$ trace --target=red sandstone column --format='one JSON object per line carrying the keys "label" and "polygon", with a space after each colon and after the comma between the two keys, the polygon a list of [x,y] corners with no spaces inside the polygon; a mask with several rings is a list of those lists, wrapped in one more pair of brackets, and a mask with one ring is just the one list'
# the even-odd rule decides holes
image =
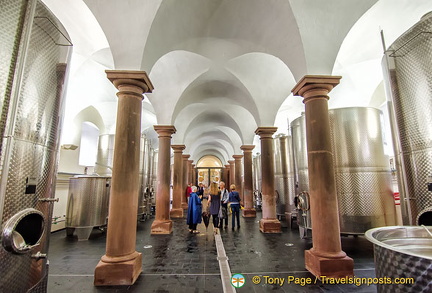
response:
{"label": "red sandstone column", "polygon": [[107,76],[118,90],[118,105],[112,176],[110,195],[109,213],[106,246],[106,254],[102,257],[95,269],[94,286],[119,285],[130,285],[134,283],[142,270],[142,255],[136,251],[136,235],[137,217],[139,181],[139,169],[141,126],[141,111],[143,98],[142,93],[153,91],[153,86],[145,72],[141,71],[106,70]]}
{"label": "red sandstone column", "polygon": [[155,219],[152,224],[151,229],[151,234],[168,234],[172,233],[172,221],[170,218],[170,163],[171,135],[175,133],[177,129],[172,125],[155,125],[154,128],[158,134],[159,142],[157,177],[157,189],[156,198]]}
{"label": "red sandstone column", "polygon": [[341,277],[353,275],[353,260],[346,255],[341,248],[337,195],[336,193],[332,150],[331,146],[328,107],[328,94],[340,81],[341,76],[305,76],[298,83],[292,91],[294,95],[303,96],[305,107],[306,129],[307,140],[309,185],[311,218],[313,225],[312,233],[313,247],[305,252],[305,267],[316,276]]}
{"label": "red sandstone column", "polygon": [[261,144],[261,159],[262,181],[262,218],[260,221],[260,231],[264,233],[281,233],[281,224],[276,216],[276,199],[274,183],[274,164],[273,141],[272,135],[277,131],[277,127],[258,127],[255,133],[260,136]]}
{"label": "red sandstone column", "polygon": [[227,186],[226,173],[226,169],[223,165],[221,169],[220,180],[223,181]]}
{"label": "red sandstone column", "polygon": [[235,164],[235,173],[234,178],[235,176],[235,181],[236,189],[240,196],[243,204],[244,202],[244,198],[242,190],[242,163],[241,161],[243,157],[243,155],[233,155],[233,157],[235,161],[234,166]]}
{"label": "red sandstone column", "polygon": [[187,154],[183,154],[182,156],[183,178],[183,188],[182,203],[182,207],[183,209],[187,209],[188,208],[188,204],[186,194],[186,189],[189,182],[188,181],[188,158],[191,156]]}
{"label": "red sandstone column", "polygon": [[[229,182],[230,180],[229,184],[232,185],[230,184],[235,184],[235,161],[233,160],[229,160],[228,162],[230,166],[229,175]],[[229,190],[229,186],[225,186],[228,188]]]}
{"label": "red sandstone column", "polygon": [[197,185],[198,185],[197,181],[196,168],[195,166],[197,165],[193,164],[192,165],[192,178],[191,182],[198,187]]}
{"label": "red sandstone column", "polygon": [[226,184],[226,188],[228,188],[228,190],[231,183],[230,180],[230,166],[229,164],[225,164],[227,165],[223,165],[225,166],[224,173],[224,181]]}
{"label": "red sandstone column", "polygon": [[170,212],[170,218],[182,218],[183,216],[182,200],[182,196],[184,196],[183,185],[183,167],[182,152],[185,148],[185,145],[171,145],[171,147],[174,151],[173,177],[173,199],[172,208]]}
{"label": "red sandstone column", "polygon": [[192,167],[193,160],[188,160],[188,172],[189,170],[188,178],[188,182],[193,184],[191,185],[194,185],[195,184],[193,178],[193,165]]}
{"label": "red sandstone column", "polygon": [[253,145],[242,145],[240,150],[243,150],[244,156],[244,186],[243,190],[244,202],[243,217],[256,217],[256,211],[253,207],[253,187],[252,164],[252,151],[255,146]]}

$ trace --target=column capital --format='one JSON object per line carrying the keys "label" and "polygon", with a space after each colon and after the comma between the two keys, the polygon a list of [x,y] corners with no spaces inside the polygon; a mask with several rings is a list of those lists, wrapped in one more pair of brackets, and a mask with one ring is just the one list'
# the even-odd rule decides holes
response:
{"label": "column capital", "polygon": [[251,153],[252,151],[255,147],[255,145],[243,145],[240,147],[241,151],[242,149],[244,153]]}
{"label": "column capital", "polygon": [[329,99],[328,94],[333,88],[339,84],[341,76],[314,75],[313,75],[307,75],[302,78],[292,90],[293,95],[297,96],[301,96],[304,98],[303,102],[306,103],[309,99],[316,98],[322,98]]}
{"label": "column capital", "polygon": [[188,160],[190,156],[189,154],[183,154],[182,156],[183,160]]}
{"label": "column capital", "polygon": [[223,166],[226,168],[230,168],[230,164],[227,164]]}
{"label": "column capital", "polygon": [[233,160],[228,160],[227,162],[231,165],[235,163],[235,161]]}
{"label": "column capital", "polygon": [[194,164],[192,164],[192,168],[195,168],[197,166]]}
{"label": "column capital", "polygon": [[233,155],[233,158],[236,160],[241,160],[243,157],[243,155]]}
{"label": "column capital", "polygon": [[107,77],[114,85],[119,91],[116,96],[125,95],[131,95],[143,99],[142,94],[149,92],[151,93],[154,88],[146,72],[144,71],[115,70],[106,70]]}
{"label": "column capital", "polygon": [[271,138],[273,134],[277,131],[278,128],[276,127],[258,127],[255,132],[255,134],[260,136],[261,140],[263,138]]}
{"label": "column capital", "polygon": [[170,137],[171,139],[171,135],[175,133],[176,132],[176,128],[172,125],[154,125],[154,129],[158,134],[158,136],[159,138],[164,137]]}
{"label": "column capital", "polygon": [[174,151],[174,153],[178,153],[179,151],[180,153],[187,147],[184,145],[171,145],[171,147]]}
{"label": "column capital", "polygon": [[194,160],[188,160],[188,163],[192,165],[193,161]]}

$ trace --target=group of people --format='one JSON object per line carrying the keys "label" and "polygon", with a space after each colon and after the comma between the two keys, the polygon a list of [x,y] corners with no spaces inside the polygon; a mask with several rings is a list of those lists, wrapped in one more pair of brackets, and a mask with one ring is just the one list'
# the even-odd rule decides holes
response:
{"label": "group of people", "polygon": [[[219,229],[228,229],[228,204],[230,204],[232,215],[232,228],[234,231],[236,219],[237,221],[237,228],[240,228],[240,215],[241,201],[239,193],[237,192],[234,183],[230,187],[230,192],[225,188],[225,184],[222,180],[219,185],[215,182],[211,182],[208,198],[204,195],[204,187],[201,183],[199,187],[193,186],[190,187],[190,195],[188,201],[187,223],[189,226],[189,232],[196,234],[200,232],[197,229],[197,225],[202,222],[202,218],[203,202],[205,206],[205,209],[212,218],[215,234],[219,233]],[[208,199],[206,205],[205,203],[205,199]]]}

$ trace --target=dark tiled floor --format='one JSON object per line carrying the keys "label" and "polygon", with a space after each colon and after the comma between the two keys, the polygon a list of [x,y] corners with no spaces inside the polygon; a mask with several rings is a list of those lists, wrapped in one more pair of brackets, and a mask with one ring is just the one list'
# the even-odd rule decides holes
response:
{"label": "dark tiled floor", "polygon": [[[138,224],[137,243],[137,250],[143,254],[143,272],[134,286],[97,288],[93,286],[93,275],[94,269],[105,250],[105,236],[97,230],[94,230],[89,240],[79,242],[75,239],[66,238],[64,230],[52,234],[49,254],[50,270],[48,285],[48,292],[163,292],[223,292],[215,243],[211,226],[206,233],[204,225],[198,226],[202,234],[195,235],[189,234],[184,220],[174,220],[174,234],[153,236],[149,233],[152,219]],[[351,285],[323,285],[318,281],[312,285],[286,284],[287,277],[310,278],[313,283],[315,278],[304,269],[304,251],[312,246],[311,239],[300,239],[298,231],[285,229],[282,234],[262,234],[258,228],[259,214],[256,219],[241,219],[242,226],[240,230],[222,230],[221,234],[232,274],[241,273],[246,277],[245,285],[236,292],[376,292],[376,287],[363,285],[358,287]],[[342,237],[343,250],[355,260],[355,276],[360,277],[375,277],[372,245],[362,237],[351,237]],[[256,285],[251,282],[253,276],[260,276],[263,281],[265,276],[285,278],[283,286],[275,284],[265,284],[265,280]]]}

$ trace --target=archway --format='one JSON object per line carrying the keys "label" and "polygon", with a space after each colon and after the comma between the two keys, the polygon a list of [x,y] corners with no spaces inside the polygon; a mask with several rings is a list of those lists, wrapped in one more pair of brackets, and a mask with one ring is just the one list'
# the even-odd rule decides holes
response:
{"label": "archway", "polygon": [[217,157],[213,155],[207,155],[199,159],[196,166],[197,170],[197,184],[203,183],[205,187],[209,186],[211,182],[215,182],[219,183],[221,179],[222,168],[223,166],[221,160]]}

